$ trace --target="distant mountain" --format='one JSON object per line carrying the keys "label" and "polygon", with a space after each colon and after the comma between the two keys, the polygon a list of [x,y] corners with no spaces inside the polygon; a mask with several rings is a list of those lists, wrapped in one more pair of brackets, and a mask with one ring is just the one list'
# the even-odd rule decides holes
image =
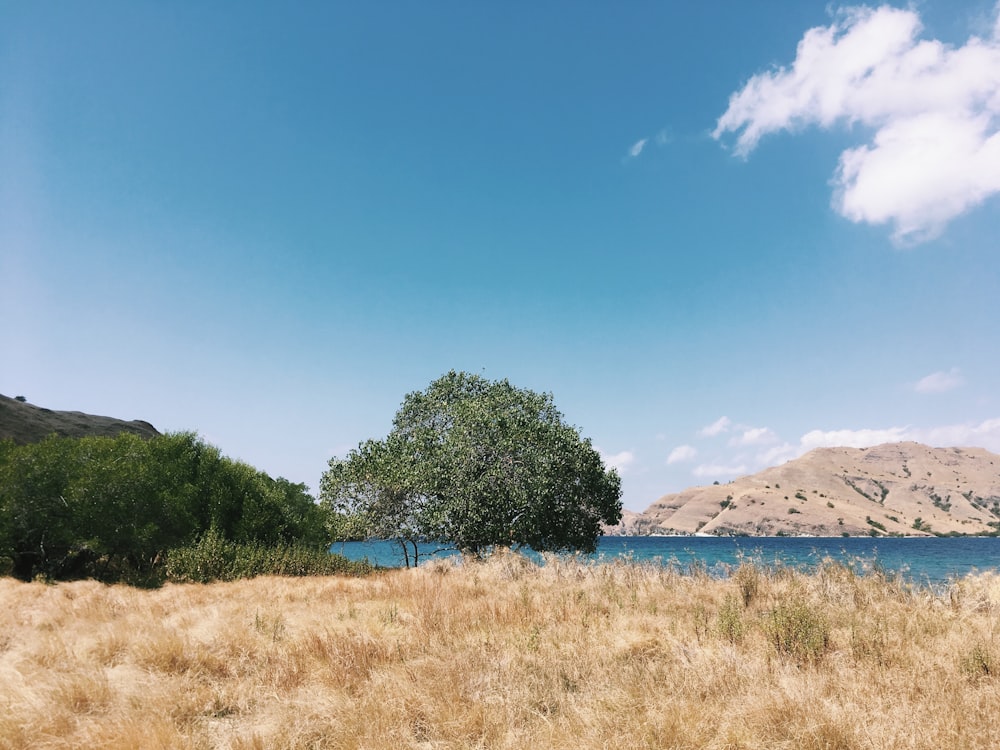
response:
{"label": "distant mountain", "polygon": [[850,536],[867,535],[993,534],[1000,530],[1000,456],[980,448],[934,448],[909,441],[866,448],[819,448],[793,461],[724,484],[698,487],[662,497],[641,514],[629,514],[619,526],[608,529],[609,533],[642,534],[781,535]]}
{"label": "distant mountain", "polygon": [[123,432],[131,432],[146,439],[160,434],[150,423],[140,420],[126,421],[116,418],[86,414],[75,411],[54,411],[15,399],[0,394],[0,439],[12,439],[19,444],[36,442],[53,433],[67,437],[102,436],[115,436]]}

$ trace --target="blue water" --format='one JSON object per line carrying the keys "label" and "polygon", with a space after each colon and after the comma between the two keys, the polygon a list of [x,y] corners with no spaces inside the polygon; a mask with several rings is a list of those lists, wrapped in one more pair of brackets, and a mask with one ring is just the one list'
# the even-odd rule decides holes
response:
{"label": "blue water", "polygon": [[[865,537],[837,538],[813,537],[602,537],[595,555],[582,556],[582,560],[611,561],[621,558],[635,561],[677,565],[683,569],[699,566],[714,574],[722,575],[746,558],[765,565],[781,565],[809,568],[828,558],[860,567],[876,565],[887,571],[898,574],[915,583],[939,584],[970,573],[1000,570],[1000,538],[966,537],[875,538]],[[399,546],[390,541],[336,543],[330,550],[356,560],[365,559],[382,566],[396,567],[404,565]],[[452,551],[438,551],[437,545],[421,545],[421,563],[433,558],[456,553]]]}

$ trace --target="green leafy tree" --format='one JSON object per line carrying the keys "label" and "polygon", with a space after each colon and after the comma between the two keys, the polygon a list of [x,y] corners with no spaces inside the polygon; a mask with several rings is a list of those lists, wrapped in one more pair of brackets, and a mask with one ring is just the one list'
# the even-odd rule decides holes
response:
{"label": "green leafy tree", "polygon": [[369,535],[408,540],[412,544],[419,539],[449,543],[466,553],[477,554],[496,546],[529,546],[537,550],[594,550],[603,524],[615,524],[621,519],[620,480],[615,470],[606,470],[596,450],[555,408],[552,396],[514,387],[507,381],[490,381],[480,376],[452,371],[430,384],[427,390],[406,395],[386,440],[365,442],[343,460],[333,460],[321,486],[321,499],[332,511],[364,517]]}
{"label": "green leafy tree", "polygon": [[72,441],[54,437],[35,444],[5,450],[0,470],[0,515],[5,537],[3,554],[10,558],[12,575],[28,581],[38,573],[49,573],[55,561],[65,559],[73,547],[76,533],[73,506],[66,496],[74,469],[75,460]]}
{"label": "green leafy tree", "polygon": [[398,436],[391,435],[386,441],[368,440],[350,452],[347,459],[332,459],[321,480],[321,502],[327,510],[332,539],[380,538],[393,540],[399,544],[407,567],[418,564],[419,558],[418,544],[425,536],[419,513],[422,507],[414,464],[408,458]]}
{"label": "green leafy tree", "polygon": [[38,443],[18,446],[9,441],[0,441],[0,557],[11,561],[1,567],[25,581],[40,574],[55,579],[90,576],[108,580],[155,582],[168,550],[192,543],[208,530],[230,542],[260,546],[295,545],[325,550],[327,546],[325,514],[303,486],[280,478],[276,480],[250,466],[225,457],[192,433],[175,433],[146,440],[127,432],[115,437],[49,438]]}

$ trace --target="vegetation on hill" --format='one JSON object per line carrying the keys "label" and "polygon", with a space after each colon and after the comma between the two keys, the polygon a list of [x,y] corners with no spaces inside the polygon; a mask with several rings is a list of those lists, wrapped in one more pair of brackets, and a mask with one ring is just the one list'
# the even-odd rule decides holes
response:
{"label": "vegetation on hill", "polygon": [[1000,456],[979,448],[935,448],[911,442],[888,444],[866,448],[819,448],[797,459],[727,483],[689,489],[660,498],[643,513],[630,516],[617,533],[747,535],[888,536],[997,535],[1000,528]]}
{"label": "vegetation on hill", "polygon": [[529,546],[536,550],[594,550],[604,524],[616,524],[621,516],[621,482],[615,470],[606,470],[597,451],[556,410],[551,396],[515,387],[507,381],[490,381],[480,376],[452,371],[431,383],[425,391],[408,393],[395,417],[391,433],[384,441],[365,441],[344,460],[333,459],[321,483],[321,501],[342,522],[341,529],[355,535],[395,539],[416,555],[418,540],[442,542],[474,555],[495,547]]}
{"label": "vegetation on hill", "polygon": [[11,398],[0,394],[0,439],[10,439],[19,444],[37,442],[52,434],[64,437],[115,437],[123,431],[147,438],[160,434],[150,423],[140,420],[128,421],[111,417],[94,415],[76,411],[63,411],[47,409],[30,403],[23,397]]}
{"label": "vegetation on hill", "polygon": [[[40,575],[52,579],[88,577],[156,583],[165,573],[167,560],[186,547],[188,559],[194,559],[206,534],[232,545],[303,548],[325,558],[328,544],[323,513],[305,487],[280,478],[274,479],[246,464],[228,458],[192,433],[161,434],[146,440],[125,431],[116,437],[52,438],[20,446],[10,440],[0,441],[0,559],[8,559],[9,573],[25,581]],[[265,567],[256,572],[277,572]]]}

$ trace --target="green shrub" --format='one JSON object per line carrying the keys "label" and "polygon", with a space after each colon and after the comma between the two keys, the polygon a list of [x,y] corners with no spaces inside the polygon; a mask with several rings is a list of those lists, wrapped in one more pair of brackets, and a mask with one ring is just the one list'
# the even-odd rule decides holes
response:
{"label": "green shrub", "polygon": [[740,597],[744,607],[748,607],[756,597],[759,591],[761,574],[757,566],[747,562],[742,562],[733,576],[733,579],[736,583],[740,593]]}
{"label": "green shrub", "polygon": [[730,594],[725,597],[723,605],[717,616],[717,628],[721,636],[735,644],[742,641],[745,630],[738,601],[734,595]]}
{"label": "green shrub", "polygon": [[823,615],[812,610],[807,602],[797,597],[780,604],[768,614],[765,624],[765,631],[778,653],[792,658],[801,663],[817,663],[829,649],[830,631],[829,625]]}
{"label": "green shrub", "polygon": [[960,670],[969,677],[975,679],[993,676],[1000,670],[1000,664],[990,648],[981,641],[974,644],[967,654],[960,659]]}
{"label": "green shrub", "polygon": [[226,540],[214,530],[203,535],[192,545],[173,549],[168,552],[165,567],[165,576],[168,581],[177,582],[207,583],[214,581],[227,581],[264,575],[293,576],[324,575],[366,575],[374,570],[368,562],[354,562],[326,550],[302,545],[288,544],[235,543]]}
{"label": "green shrub", "polygon": [[866,523],[876,529],[886,532],[886,527],[881,523],[872,519],[870,516],[866,516]]}

